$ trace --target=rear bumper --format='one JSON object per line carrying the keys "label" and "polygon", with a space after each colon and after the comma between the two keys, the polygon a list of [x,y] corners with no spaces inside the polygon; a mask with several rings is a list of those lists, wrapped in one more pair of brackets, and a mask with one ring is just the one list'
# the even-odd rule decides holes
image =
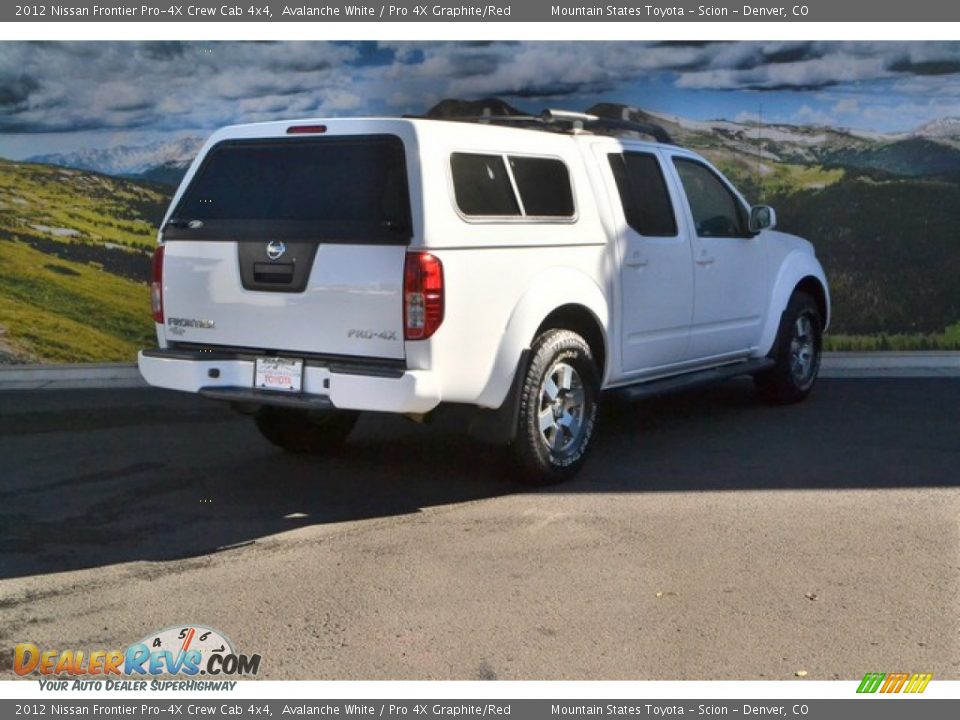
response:
{"label": "rear bumper", "polygon": [[202,394],[212,398],[239,402],[320,409],[324,408],[399,413],[427,413],[441,402],[439,387],[433,372],[425,371],[403,371],[391,376],[366,372],[360,367],[352,370],[336,363],[325,364],[307,363],[304,368],[302,393],[294,395],[258,390],[253,387],[255,359],[210,353],[158,349],[141,351],[138,356],[138,367],[146,382],[152,386]]}

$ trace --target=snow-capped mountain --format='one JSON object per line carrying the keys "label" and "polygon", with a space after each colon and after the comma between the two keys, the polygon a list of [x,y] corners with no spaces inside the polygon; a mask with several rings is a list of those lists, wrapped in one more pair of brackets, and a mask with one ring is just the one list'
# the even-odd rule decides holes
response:
{"label": "snow-capped mountain", "polygon": [[156,173],[159,169],[182,173],[192,161],[202,144],[203,138],[189,136],[170,141],[162,141],[140,146],[123,145],[107,148],[81,150],[70,153],[40,155],[29,158],[29,161],[77,168],[117,176],[149,176]]}
{"label": "snow-capped mountain", "polygon": [[912,134],[916,136],[932,138],[960,138],[960,117],[943,117],[929,122],[922,125],[913,130]]}

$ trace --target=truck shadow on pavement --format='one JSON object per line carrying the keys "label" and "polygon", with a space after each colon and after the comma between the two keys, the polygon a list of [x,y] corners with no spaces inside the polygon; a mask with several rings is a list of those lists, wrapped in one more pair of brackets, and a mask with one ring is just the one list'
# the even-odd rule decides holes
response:
{"label": "truck shadow on pavement", "polygon": [[134,412],[117,402],[99,412],[95,401],[78,420],[58,421],[56,409],[32,408],[27,393],[0,414],[0,455],[6,458],[0,499],[0,578],[24,577],[136,561],[169,561],[201,556],[250,543],[270,542],[269,536],[296,528],[415,514],[423,509],[523,492],[576,494],[918,487],[956,485],[960,463],[960,380],[824,380],[805,404],[772,408],[758,400],[749,382],[733,381],[721,386],[627,404],[611,396],[605,404],[599,434],[589,462],[574,482],[535,491],[516,484],[504,452],[472,442],[462,434],[463,419],[453,416],[424,427],[386,416],[364,416],[343,452],[328,458],[287,456],[261,439],[250,420],[212,403],[180,395],[179,407],[163,412],[165,395],[138,390],[147,400]]}

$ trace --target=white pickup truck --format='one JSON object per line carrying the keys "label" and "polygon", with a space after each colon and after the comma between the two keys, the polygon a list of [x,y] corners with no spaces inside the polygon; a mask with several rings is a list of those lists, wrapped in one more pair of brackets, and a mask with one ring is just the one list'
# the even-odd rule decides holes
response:
{"label": "white pickup truck", "polygon": [[292,452],[325,452],[343,443],[363,410],[424,416],[449,403],[476,407],[475,434],[511,445],[525,481],[542,485],[566,479],[581,467],[595,431],[601,391],[616,389],[638,396],[736,375],[751,374],[765,398],[792,403],[807,396],[818,374],[822,335],[831,313],[827,281],[810,242],[775,230],[775,213],[767,206],[751,207],[722,174],[698,155],[673,145],[592,134],[590,117],[555,114],[539,129],[421,119],[327,119],[243,125],[221,129],[208,140],[187,173],[164,220],[154,258],[153,313],[160,347],[141,352],[138,367],[149,384],[223,400],[250,414],[267,440]]}

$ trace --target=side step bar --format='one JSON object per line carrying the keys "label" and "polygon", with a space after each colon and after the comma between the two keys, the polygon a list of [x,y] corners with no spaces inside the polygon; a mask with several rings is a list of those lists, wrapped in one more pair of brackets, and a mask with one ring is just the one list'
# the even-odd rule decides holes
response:
{"label": "side step bar", "polygon": [[607,392],[620,394],[627,399],[634,400],[645,398],[714,383],[723,380],[743,375],[752,374],[772,367],[775,363],[774,359],[766,358],[744,361],[709,369],[682,374],[659,379],[639,382],[631,385],[612,388]]}

